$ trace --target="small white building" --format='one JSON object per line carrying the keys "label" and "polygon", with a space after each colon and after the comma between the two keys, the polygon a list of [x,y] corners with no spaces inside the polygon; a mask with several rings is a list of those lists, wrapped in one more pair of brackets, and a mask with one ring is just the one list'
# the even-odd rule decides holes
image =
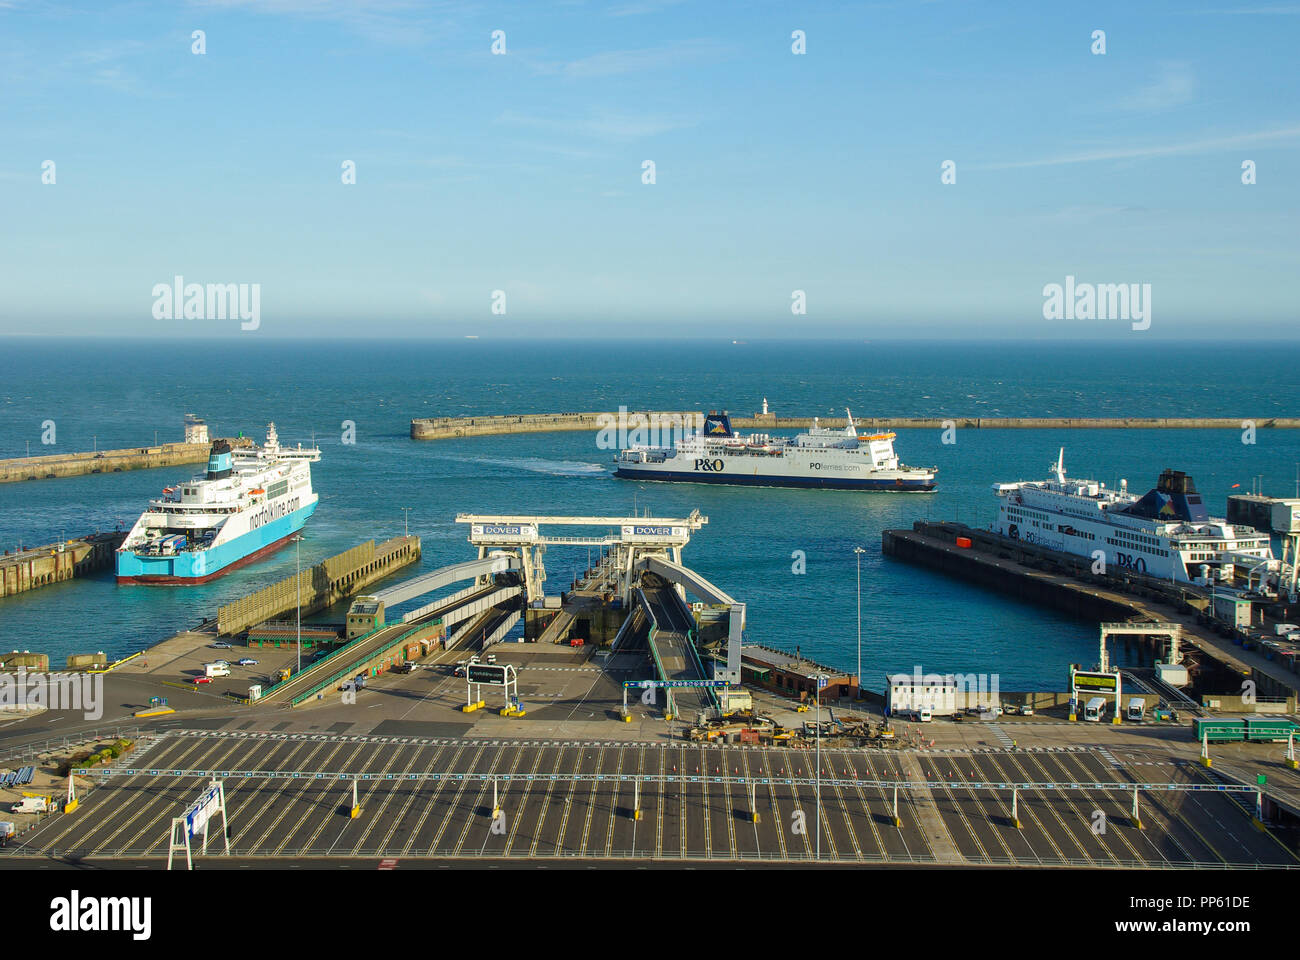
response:
{"label": "small white building", "polygon": [[916,673],[910,674],[900,673],[886,676],[886,705],[891,716],[912,714],[926,707],[933,716],[950,716],[958,712],[957,681],[953,675],[921,674]]}
{"label": "small white building", "polygon": [[192,414],[185,414],[184,431],[185,443],[200,444],[210,443],[208,429],[205,421]]}
{"label": "small white building", "polygon": [[1252,625],[1252,604],[1250,600],[1233,591],[1224,591],[1216,593],[1213,597],[1213,615],[1219,620],[1238,628],[1246,628]]}

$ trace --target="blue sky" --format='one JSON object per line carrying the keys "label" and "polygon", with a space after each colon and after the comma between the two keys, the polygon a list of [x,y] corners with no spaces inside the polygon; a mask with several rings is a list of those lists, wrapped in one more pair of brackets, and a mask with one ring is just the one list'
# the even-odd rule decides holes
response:
{"label": "blue sky", "polygon": [[[1167,3],[915,2],[792,4],[615,0],[611,3],[419,3],[396,0],[199,0],[192,2],[0,0],[0,334],[143,336],[559,336],[886,337],[1177,338],[1297,337],[1300,200],[1300,4],[1257,0]],[[155,320],[152,288],[180,274],[189,282],[261,284],[261,328],[243,333],[228,319]],[[1044,284],[1079,282],[1152,284],[1152,328],[1136,333],[1125,320],[1044,321]],[[806,291],[807,316],[791,315],[792,290]],[[491,314],[492,291],[506,291],[506,315]],[[1255,161],[1258,183],[1242,185],[1242,161]],[[807,54],[791,53],[793,30],[806,31]],[[492,31],[505,31],[506,55],[491,54]],[[956,184],[939,182],[943,161],[956,162]],[[1090,52],[1095,29],[1106,31],[1106,55]],[[357,184],[341,184],[341,164],[355,162]],[[642,184],[642,161],[654,160],[657,183]],[[40,182],[45,160],[55,160],[56,184]],[[192,54],[192,31],[202,29],[207,53]]]}

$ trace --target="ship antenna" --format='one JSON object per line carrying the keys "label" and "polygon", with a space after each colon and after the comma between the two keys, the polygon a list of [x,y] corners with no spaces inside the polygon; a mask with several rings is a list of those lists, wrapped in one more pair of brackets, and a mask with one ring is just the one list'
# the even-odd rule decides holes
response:
{"label": "ship antenna", "polygon": [[848,435],[856,436],[856,426],[851,414],[851,411],[846,406],[846,416],[847,420],[846,433]]}
{"label": "ship antenna", "polygon": [[1052,466],[1057,480],[1061,483],[1065,483],[1065,473],[1063,463],[1063,447],[1061,447],[1058,454],[1058,461]]}

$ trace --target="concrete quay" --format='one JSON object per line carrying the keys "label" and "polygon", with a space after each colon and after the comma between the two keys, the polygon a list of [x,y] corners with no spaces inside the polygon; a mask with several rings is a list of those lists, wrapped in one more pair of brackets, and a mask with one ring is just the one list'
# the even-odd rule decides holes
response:
{"label": "concrete quay", "polygon": [[395,537],[378,545],[370,540],[250,595],[219,607],[216,626],[220,635],[233,635],[299,607],[299,600],[303,616],[311,615],[363,590],[366,586],[419,559],[421,555],[421,542],[418,536]]}
{"label": "concrete quay", "polygon": [[68,541],[31,548],[12,553],[6,552],[0,559],[0,598],[9,596],[94,573],[111,566],[115,551],[125,537],[123,531],[93,534]]}
{"label": "concrete quay", "polygon": [[[1113,576],[1090,575],[1087,558],[1068,557],[962,524],[918,521],[911,530],[888,530],[883,533],[882,550],[887,556],[924,566],[1034,602],[1047,604],[1074,616],[1103,622],[1132,620],[1179,623],[1183,628],[1182,640],[1220,668],[1220,679],[1231,685],[1230,693],[1240,693],[1240,679],[1254,679],[1260,697],[1293,697],[1300,693],[1300,675],[1234,643],[1202,624],[1197,612],[1173,597],[1170,585],[1151,582],[1149,578],[1129,573]],[[957,536],[971,539],[971,548],[957,547]]]}

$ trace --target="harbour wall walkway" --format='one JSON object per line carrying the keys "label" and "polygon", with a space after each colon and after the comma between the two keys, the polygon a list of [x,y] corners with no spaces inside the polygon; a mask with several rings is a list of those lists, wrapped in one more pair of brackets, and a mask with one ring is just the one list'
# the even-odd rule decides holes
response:
{"label": "harbour wall walkway", "polygon": [[[433,418],[413,419],[410,426],[411,439],[429,440],[492,435],[598,430],[621,427],[629,432],[646,426],[667,429],[675,424],[702,425],[702,411],[625,411]],[[860,433],[902,429],[1126,429],[1222,429],[1241,430],[1252,424],[1257,429],[1300,429],[1300,418],[1262,418],[1236,417],[1204,418],[1133,418],[953,417],[889,417],[856,419]],[[730,417],[733,427],[739,429],[794,430],[812,427],[813,418],[760,415]],[[817,418],[820,427],[843,428],[847,422],[845,418]]]}
{"label": "harbour wall walkway", "polygon": [[[212,443],[168,443],[159,445],[124,449],[71,453],[0,460],[0,483],[148,469],[207,462]],[[233,448],[251,446],[249,438],[226,438]]]}

